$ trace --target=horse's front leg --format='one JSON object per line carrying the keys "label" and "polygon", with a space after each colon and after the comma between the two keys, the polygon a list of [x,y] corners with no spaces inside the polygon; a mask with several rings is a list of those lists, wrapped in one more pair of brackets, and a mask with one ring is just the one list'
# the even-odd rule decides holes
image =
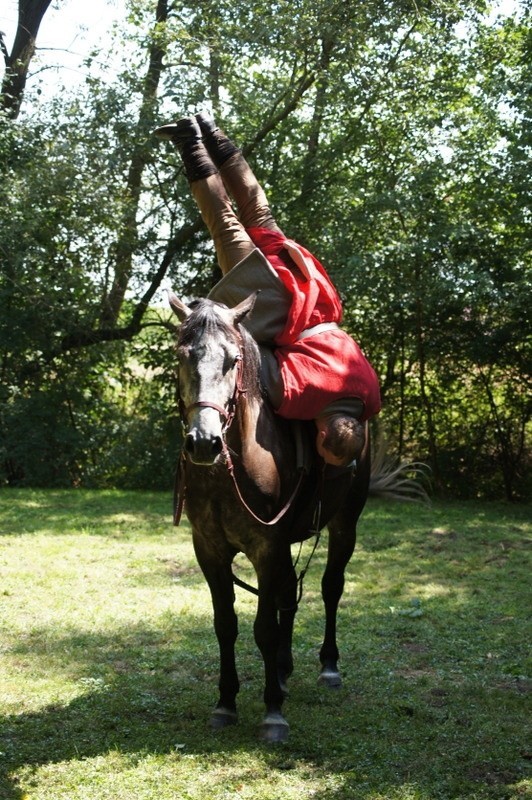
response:
{"label": "horse's front leg", "polygon": [[239,691],[239,681],[236,667],[235,652],[235,645],[238,634],[238,622],[234,607],[234,592],[231,565],[233,559],[229,556],[223,561],[214,557],[202,547],[201,543],[195,541],[194,544],[198,561],[208,584],[211,594],[214,616],[214,627],[219,647],[220,666],[219,677],[219,699],[211,717],[211,728],[220,729],[237,722],[236,698]]}
{"label": "horse's front leg", "polygon": [[282,742],[288,738],[289,726],[282,713],[284,695],[279,678],[278,663],[281,635],[278,617],[278,603],[282,593],[279,588],[283,586],[283,577],[286,573],[282,569],[278,559],[271,558],[271,563],[256,566],[258,578],[259,596],[254,629],[255,640],[263,658],[265,674],[264,700],[266,708],[266,714],[261,727],[261,735],[264,740],[270,742]]}
{"label": "horse's front leg", "polygon": [[293,671],[293,659],[292,648],[293,630],[298,601],[297,596],[297,577],[290,558],[287,568],[287,577],[280,589],[277,603],[279,619],[280,638],[277,659],[277,669],[282,691],[286,699],[288,695],[288,689],[287,682]]}

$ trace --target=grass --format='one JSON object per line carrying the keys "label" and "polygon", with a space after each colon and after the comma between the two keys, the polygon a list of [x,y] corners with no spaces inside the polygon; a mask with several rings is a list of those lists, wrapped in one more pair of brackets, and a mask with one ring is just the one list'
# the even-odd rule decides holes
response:
{"label": "grass", "polygon": [[291,725],[290,741],[281,747],[260,745],[257,734],[262,714],[262,668],[252,637],[255,598],[237,589],[240,630],[238,658],[241,681],[239,726],[213,734],[206,725],[217,694],[217,652],[208,591],[194,559],[187,525],[173,529],[169,496],[156,493],[6,490],[0,492],[0,799],[5,800],[277,800],[427,800],[524,798],[532,788],[526,774],[532,752],[526,738],[529,682],[526,677],[529,570],[527,560],[530,508],[495,504],[437,504],[431,508],[370,501],[360,524],[359,544],[348,573],[338,626],[345,687],[335,693],[317,688],[317,653],[323,628],[319,585],[326,548],[321,544],[307,576],[295,631],[295,670],[285,711]]}

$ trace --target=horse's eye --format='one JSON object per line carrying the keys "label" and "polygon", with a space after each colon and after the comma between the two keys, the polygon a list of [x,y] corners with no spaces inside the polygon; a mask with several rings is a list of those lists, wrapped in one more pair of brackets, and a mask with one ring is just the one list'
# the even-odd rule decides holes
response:
{"label": "horse's eye", "polygon": [[242,359],[240,354],[233,356],[227,353],[225,360],[223,371],[225,373],[232,369],[236,369],[238,362]]}

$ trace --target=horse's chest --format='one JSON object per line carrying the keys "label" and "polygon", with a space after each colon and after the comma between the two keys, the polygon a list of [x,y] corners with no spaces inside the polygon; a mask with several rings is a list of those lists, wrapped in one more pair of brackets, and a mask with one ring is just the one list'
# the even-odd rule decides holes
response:
{"label": "horse's chest", "polygon": [[[212,470],[196,471],[187,481],[186,506],[187,515],[193,527],[195,536],[207,540],[213,545],[217,542],[219,546],[228,545],[234,549],[249,554],[254,551],[263,544],[269,548],[276,541],[276,526],[271,527],[265,526],[253,519],[249,509],[244,506],[236,491],[233,483],[226,472],[218,471],[215,476]],[[259,496],[256,489],[245,498],[267,519],[273,517],[275,512],[275,499],[265,500],[264,496]]]}

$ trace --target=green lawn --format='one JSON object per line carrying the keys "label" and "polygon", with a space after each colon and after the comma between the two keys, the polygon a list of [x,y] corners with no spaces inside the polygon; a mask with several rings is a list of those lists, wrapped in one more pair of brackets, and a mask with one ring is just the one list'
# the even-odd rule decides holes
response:
{"label": "green lawn", "polygon": [[317,687],[317,655],[323,630],[319,586],[326,548],[323,542],[308,573],[295,632],[295,669],[285,710],[292,729],[287,745],[260,745],[257,732],[262,715],[262,666],[251,635],[255,598],[237,589],[240,630],[238,653],[241,682],[239,726],[213,734],[207,724],[217,693],[217,652],[208,591],[195,562],[186,523],[176,530],[171,523],[171,497],[159,493],[1,490],[0,495],[0,722],[0,800],[224,800],[231,797],[246,800],[446,800],[452,798],[525,798],[532,788],[527,772],[532,750],[527,734],[529,710],[526,655],[528,644],[530,507],[439,502],[431,508],[370,501],[359,526],[359,544],[348,573],[339,624],[344,688],[334,693]]}

